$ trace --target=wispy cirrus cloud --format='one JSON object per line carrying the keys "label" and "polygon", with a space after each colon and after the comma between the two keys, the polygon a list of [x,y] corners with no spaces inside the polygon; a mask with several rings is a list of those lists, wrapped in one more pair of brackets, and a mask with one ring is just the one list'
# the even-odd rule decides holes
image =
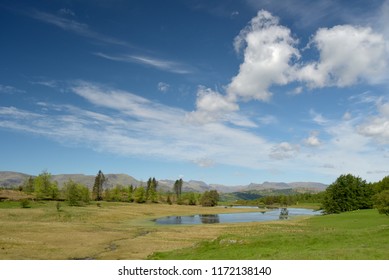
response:
{"label": "wispy cirrus cloud", "polygon": [[[105,153],[117,154],[126,157],[148,157],[166,160],[190,162],[202,167],[209,167],[221,164],[260,170],[270,170],[280,172],[298,172],[328,176],[333,179],[341,173],[351,173],[365,175],[369,179],[379,178],[380,174],[366,172],[373,170],[371,166],[384,166],[387,161],[378,146],[374,144],[374,138],[381,139],[388,136],[382,133],[375,135],[365,133],[373,130],[362,130],[368,126],[374,127],[375,122],[365,122],[358,115],[350,114],[350,118],[337,120],[329,119],[320,123],[320,131],[311,132],[309,139],[281,141],[267,139],[256,132],[249,132],[246,127],[234,126],[221,120],[201,125],[190,123],[187,119],[188,111],[159,103],[126,91],[91,82],[79,81],[70,83],[66,91],[81,97],[87,102],[82,106],[73,104],[52,104],[48,102],[35,102],[36,109],[25,110],[15,107],[0,106],[0,128],[43,136],[54,140],[64,145],[77,145]],[[387,116],[388,106],[383,102],[377,109],[376,116],[382,118]],[[322,168],[329,165],[334,168]]]}
{"label": "wispy cirrus cloud", "polygon": [[[80,145],[89,147],[94,150],[127,156],[145,156],[190,162],[194,163],[202,167],[209,167],[215,164],[222,164],[239,165],[248,167],[262,165],[258,159],[266,157],[267,142],[257,135],[219,123],[215,123],[199,126],[186,122],[187,111],[158,103],[126,91],[111,88],[100,84],[81,81],[72,83],[67,92],[75,94],[85,99],[94,109],[82,108],[72,105],[58,105],[41,102],[35,103],[42,109],[36,110],[38,113],[10,107],[0,107],[0,127],[44,136],[53,139],[66,145]],[[259,147],[255,151],[251,150],[255,147]]]}
{"label": "wispy cirrus cloud", "polygon": [[25,14],[37,20],[41,21],[45,23],[50,24],[69,32],[100,42],[117,45],[131,47],[129,46],[133,46],[127,42],[118,39],[95,31],[88,26],[90,25],[74,20],[75,19],[70,19],[53,14],[37,10],[33,10]]}
{"label": "wispy cirrus cloud", "polygon": [[19,93],[24,93],[25,91],[12,86],[6,85],[4,85],[0,84],[0,93],[10,94]]}
{"label": "wispy cirrus cloud", "polygon": [[[72,18],[71,19],[64,17],[67,15],[76,16],[71,10],[64,10],[60,9],[60,14],[65,16],[60,16],[53,14],[36,10],[31,11],[30,13],[25,13],[29,16],[40,21],[53,25],[64,30],[86,38],[92,39],[98,42],[127,47],[136,48],[133,44],[101,33],[94,30],[87,24],[76,20]],[[193,73],[194,68],[179,62],[149,56],[132,54],[128,55],[110,55],[99,52],[93,54],[95,55],[110,60],[123,62],[136,63],[146,66],[152,67],[161,70],[179,74],[188,74]]]}
{"label": "wispy cirrus cloud", "polygon": [[98,53],[94,53],[94,55],[110,60],[115,61],[130,63],[135,63],[165,71],[180,74],[189,74],[193,72],[192,67],[182,64],[182,63],[170,60],[166,60],[149,56],[137,55],[109,55],[99,52]]}

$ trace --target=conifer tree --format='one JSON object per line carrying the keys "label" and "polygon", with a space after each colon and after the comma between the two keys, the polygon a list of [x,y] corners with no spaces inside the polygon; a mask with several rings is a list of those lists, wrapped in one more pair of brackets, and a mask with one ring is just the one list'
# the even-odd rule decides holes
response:
{"label": "conifer tree", "polygon": [[97,201],[100,201],[104,198],[102,197],[103,191],[103,186],[106,180],[106,179],[102,171],[100,169],[97,175],[96,174],[95,181],[93,187],[92,194],[93,192],[93,199]]}
{"label": "conifer tree", "polygon": [[183,183],[183,181],[181,177],[180,179],[175,181],[174,186],[174,191],[176,194],[178,200],[181,196]]}

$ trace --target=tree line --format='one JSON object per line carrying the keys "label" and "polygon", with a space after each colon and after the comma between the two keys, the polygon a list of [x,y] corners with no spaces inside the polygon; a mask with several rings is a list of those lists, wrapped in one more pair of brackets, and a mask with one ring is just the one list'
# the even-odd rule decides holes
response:
{"label": "tree line", "polygon": [[130,185],[129,186],[117,185],[111,188],[107,188],[107,179],[100,169],[95,178],[93,186],[91,190],[85,185],[70,180],[66,182],[61,190],[58,187],[58,183],[52,180],[52,175],[45,170],[35,178],[31,177],[18,189],[28,194],[32,194],[37,200],[62,200],[67,201],[70,206],[83,206],[88,204],[92,201],[124,202],[145,203],[161,203],[185,205],[192,205],[213,206],[217,205],[219,198],[217,191],[209,191],[202,194],[191,192],[182,193],[183,179],[176,180],[173,187],[173,192],[163,192],[158,190],[158,181],[154,178],[149,178],[145,185],[136,186]]}
{"label": "tree line", "polygon": [[314,203],[318,204],[322,203],[324,196],[324,192],[317,193],[300,193],[282,194],[264,195],[261,197],[254,200],[239,200],[234,203],[241,205],[253,206],[264,207],[274,206],[278,205],[279,206],[284,207],[292,205],[297,205],[301,203]]}
{"label": "tree line", "polygon": [[[117,185],[111,189],[106,187],[107,180],[101,170],[97,174],[91,191],[86,186],[71,180],[65,183],[63,188],[60,190],[57,182],[51,180],[51,174],[45,171],[40,174],[35,178],[31,177],[19,188],[27,194],[32,194],[37,200],[63,200],[67,201],[69,205],[76,206],[86,205],[92,201],[109,201],[143,203],[160,203],[190,205],[215,206],[219,200],[219,194],[216,190],[207,191],[202,194],[182,191],[183,184],[183,180],[179,179],[175,181],[172,192],[163,192],[158,189],[158,181],[154,178],[150,177],[145,185],[135,186],[132,185],[128,186]],[[349,174],[339,176],[324,192],[313,194],[306,193],[302,194],[282,195],[275,195],[265,196],[253,201],[239,201],[240,204],[250,205],[265,206],[277,204],[281,206],[285,206],[308,202],[309,203],[321,203],[323,211],[328,214],[337,213],[362,209],[369,209],[374,208],[378,209],[379,213],[389,215],[389,176],[384,177],[382,180],[374,183],[368,183],[360,177]]]}

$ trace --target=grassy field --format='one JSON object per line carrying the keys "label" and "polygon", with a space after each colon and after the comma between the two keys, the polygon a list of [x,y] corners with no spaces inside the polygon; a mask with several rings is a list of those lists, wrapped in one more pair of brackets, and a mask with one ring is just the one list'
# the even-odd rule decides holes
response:
{"label": "grassy field", "polygon": [[389,218],[378,214],[376,210],[359,211],[337,215],[332,215],[262,223],[190,225],[190,226],[155,225],[151,219],[172,215],[207,214],[249,211],[245,209],[218,208],[156,204],[102,203],[100,208],[94,203],[86,207],[69,207],[63,201],[58,212],[55,202],[33,202],[30,208],[20,208],[20,202],[0,202],[0,259],[144,259],[148,258],[159,259],[389,259]]}
{"label": "grassy field", "polygon": [[298,260],[337,259],[349,259],[353,260],[378,259],[389,260],[389,217],[380,214],[375,210],[364,210],[334,215],[318,216],[290,221],[280,221],[268,223],[246,224],[241,227],[232,227],[214,240],[202,242],[190,248],[186,248],[164,253],[154,253],[149,259],[275,259],[279,260],[290,259]]}

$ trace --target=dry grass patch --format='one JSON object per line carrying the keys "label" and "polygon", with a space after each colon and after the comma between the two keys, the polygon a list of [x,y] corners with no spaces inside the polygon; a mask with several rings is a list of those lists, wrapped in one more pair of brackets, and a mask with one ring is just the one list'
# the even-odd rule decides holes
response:
{"label": "dry grass patch", "polygon": [[227,225],[164,226],[155,224],[152,220],[159,217],[178,215],[209,214],[253,211],[249,209],[213,208],[207,208],[196,206],[189,206],[154,204],[102,203],[100,208],[94,203],[86,207],[70,207],[62,202],[59,212],[56,207],[56,202],[33,202],[32,208],[24,209],[13,207],[7,208],[5,204],[1,204],[0,219],[0,259],[143,259],[157,251],[168,251],[180,248],[193,246],[201,241],[213,239],[220,235]]}

